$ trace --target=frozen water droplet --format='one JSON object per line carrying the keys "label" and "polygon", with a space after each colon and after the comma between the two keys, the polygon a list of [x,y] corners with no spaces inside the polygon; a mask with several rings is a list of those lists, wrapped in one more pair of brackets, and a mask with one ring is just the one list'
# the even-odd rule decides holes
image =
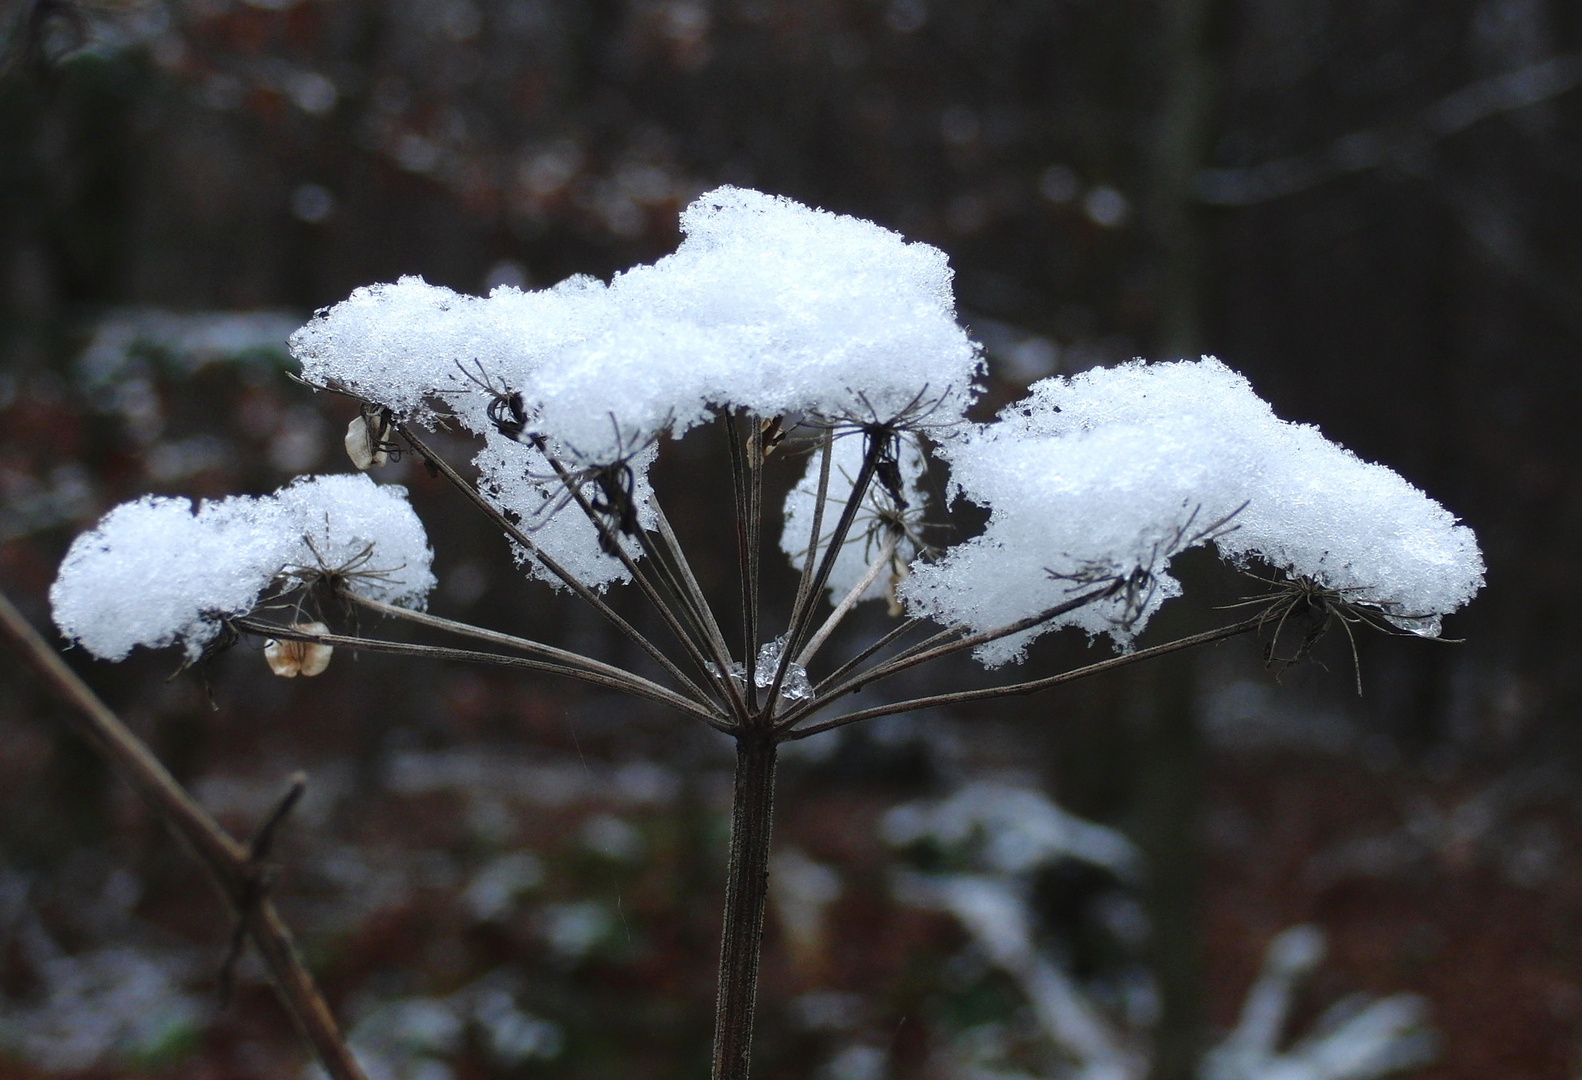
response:
{"label": "frozen water droplet", "polygon": [[[745,684],[745,670],[742,664],[733,660],[728,663],[727,674],[730,679],[739,686]],[[706,660],[705,667],[710,675],[718,677],[720,670],[719,666],[712,662]]]}
{"label": "frozen water droplet", "polygon": [[[755,666],[754,683],[760,689],[768,689],[772,683],[785,646],[784,635],[761,646]],[[792,662],[788,667],[780,688],[780,697],[795,701],[805,700],[813,696],[813,688],[805,668]]]}
{"label": "frozen water droplet", "polygon": [[1442,630],[1442,619],[1436,615],[1419,617],[1415,616],[1393,616],[1388,614],[1384,616],[1386,621],[1398,628],[1418,636],[1426,638],[1438,638]]}
{"label": "frozen water droplet", "polygon": [[755,671],[755,684],[760,688],[767,688],[772,681],[774,671],[778,665],[785,646],[784,635],[762,645],[757,657]]}

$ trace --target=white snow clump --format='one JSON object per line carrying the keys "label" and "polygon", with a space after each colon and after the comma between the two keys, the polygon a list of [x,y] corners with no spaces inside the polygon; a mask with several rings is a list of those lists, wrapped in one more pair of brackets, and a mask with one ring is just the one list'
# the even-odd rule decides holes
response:
{"label": "white snow clump", "polygon": [[1257,559],[1293,577],[1303,577],[1381,612],[1393,624],[1426,636],[1438,636],[1440,616],[1463,606],[1483,584],[1483,562],[1472,531],[1392,470],[1362,461],[1309,426],[1280,421],[1242,377],[1211,357],[1196,362],[1134,363],[1036,383],[1026,398],[1002,410],[999,422],[969,431],[939,448],[952,470],[952,490],[991,511],[986,530],[930,565],[919,565],[901,591],[910,612],[981,632],[1047,611],[1077,596],[1114,584],[1113,595],[977,649],[978,659],[992,667],[1022,657],[1029,640],[1050,629],[1073,625],[1127,647],[1164,600],[1181,592],[1167,569],[1173,555],[1208,541],[1237,566]]}
{"label": "white snow clump", "polygon": [[699,197],[680,217],[685,238],[674,254],[616,275],[608,286],[583,275],[536,293],[499,286],[486,299],[464,296],[414,277],[358,289],[291,336],[291,348],[309,382],[343,387],[406,418],[430,419],[437,399],[475,433],[489,432],[491,392],[520,394],[530,428],[562,453],[581,460],[606,461],[626,455],[664,430],[680,434],[715,408],[739,407],[768,416],[797,412],[886,420],[911,406],[931,406],[942,422],[958,417],[970,402],[981,365],[977,347],[955,321],[951,271],[943,252],[863,220],[804,207],[790,199],[724,186]]}
{"label": "white snow clump", "polygon": [[361,474],[301,478],[270,496],[236,496],[194,505],[185,498],[147,496],[112,509],[95,529],[78,537],[69,549],[50,592],[54,621],[63,634],[102,659],[122,660],[136,644],[158,649],[182,641],[191,660],[220,632],[221,619],[250,612],[272,585],[285,591],[325,571],[342,571],[347,587],[359,595],[387,603],[420,608],[435,583],[427,537],[401,486],[377,485]]}
{"label": "white snow clump", "polygon": [[345,389],[408,420],[433,421],[436,403],[477,434],[494,429],[486,412],[492,401],[489,387],[526,392],[553,351],[593,336],[613,320],[605,285],[595,279],[578,275],[548,290],[527,293],[508,286],[497,287],[487,299],[468,296],[409,275],[394,283],[357,287],[348,299],[318,312],[313,320],[290,336],[289,348],[308,382]]}
{"label": "white snow clump", "polygon": [[[724,186],[700,197],[680,216],[684,240],[674,254],[616,275],[608,285],[580,276],[538,293],[498,287],[485,299],[464,296],[415,278],[361,288],[292,335],[291,350],[311,383],[344,389],[418,423],[451,413],[471,432],[493,437],[478,460],[483,486],[503,493],[499,504],[517,514],[557,502],[558,483],[502,443],[540,437],[558,458],[578,467],[625,463],[640,486],[647,463],[634,460],[663,433],[679,436],[718,409],[740,408],[771,416],[801,413],[871,422],[924,413],[931,425],[958,422],[976,392],[980,352],[955,320],[951,272],[944,253],[873,224],[754,191]],[[534,537],[557,562],[605,566],[601,582],[626,576],[597,546],[594,530],[569,528],[563,544],[546,535]],[[522,424],[523,432],[501,431],[500,419]],[[537,530],[543,523],[529,515],[522,524]]]}
{"label": "white snow clump", "polygon": [[986,781],[967,785],[945,800],[908,802],[891,808],[881,819],[879,833],[886,842],[898,849],[928,839],[948,848],[965,850],[989,873],[1013,875],[1030,873],[1067,857],[1109,869],[1122,881],[1140,881],[1144,872],[1143,854],[1119,831],[1070,814],[1038,790]]}

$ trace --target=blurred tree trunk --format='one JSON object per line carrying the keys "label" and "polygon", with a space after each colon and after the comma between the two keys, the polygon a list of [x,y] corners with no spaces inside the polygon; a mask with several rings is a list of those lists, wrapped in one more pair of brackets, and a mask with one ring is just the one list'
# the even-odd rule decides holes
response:
{"label": "blurred tree trunk", "polygon": [[1195,178],[1204,160],[1212,107],[1212,82],[1206,42],[1213,0],[1159,0],[1157,31],[1151,47],[1145,42],[1146,70],[1159,73],[1159,100],[1151,134],[1143,223],[1158,273],[1157,316],[1152,342],[1154,358],[1192,357],[1203,347],[1202,245],[1199,235],[1201,213],[1194,195]]}
{"label": "blurred tree trunk", "polygon": [[1125,705],[1137,750],[1132,834],[1146,855],[1149,871],[1144,897],[1150,923],[1149,959],[1159,991],[1160,1015],[1154,1032],[1151,1080],[1193,1080],[1202,1046],[1202,985],[1205,971],[1201,956],[1199,815],[1201,800],[1202,755],[1193,715],[1195,684],[1191,654],[1170,655],[1138,669],[1128,688]]}
{"label": "blurred tree trunk", "polygon": [[[1193,656],[1179,653],[1154,663],[1133,682],[1129,713],[1140,750],[1136,768],[1135,833],[1148,858],[1150,874],[1146,898],[1152,930],[1150,958],[1160,994],[1161,1013],[1154,1035],[1151,1080],[1193,1080],[1203,1043],[1202,988],[1205,973],[1201,955],[1199,830],[1202,754],[1193,714],[1196,694]],[[1197,356],[1204,346],[1202,245],[1194,193],[1194,179],[1203,160],[1212,104],[1207,40],[1212,0],[1158,0],[1153,39],[1142,43],[1145,76],[1153,72],[1158,103],[1153,116],[1142,210],[1145,245],[1157,272],[1156,316],[1150,351],[1156,360]],[[1166,612],[1160,630],[1174,622]]]}

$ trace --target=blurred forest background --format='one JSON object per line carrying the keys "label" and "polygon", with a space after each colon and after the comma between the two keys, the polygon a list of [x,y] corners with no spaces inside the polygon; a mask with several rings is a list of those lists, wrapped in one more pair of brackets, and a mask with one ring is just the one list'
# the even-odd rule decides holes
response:
{"label": "blurred forest background", "polygon": [[[44,628],[47,589],[66,544],[112,505],[147,491],[195,496],[271,491],[299,472],[348,470],[339,443],[350,409],[287,380],[286,334],[356,286],[412,273],[468,293],[614,271],[673,249],[678,209],[718,183],[745,184],[879,222],[950,253],[962,315],[990,360],[985,417],[1037,378],[1127,360],[1213,353],[1244,373],[1278,411],[1400,471],[1477,529],[1490,583],[1439,644],[1359,632],[1360,698],[1346,636],[1334,626],[1310,663],[1274,678],[1250,640],[1029,700],[899,718],[801,743],[784,765],[757,1075],[835,1079],[1060,1075],[1061,1060],[1018,989],[956,918],[908,900],[896,874],[944,856],[893,845],[893,808],[961,790],[1034,791],[1132,838],[1150,868],[1141,884],[1077,859],[1047,859],[1026,879],[1040,942],[1097,1006],[1151,1039],[1155,1077],[1219,1076],[1198,1060],[1233,1025],[1271,939],[1296,924],[1322,927],[1331,950],[1296,995],[1290,1037],[1354,994],[1421,994],[1438,1053],[1417,1075],[1468,1080],[1575,1077],[1582,1069],[1582,675],[1574,623],[1582,539],[1582,5],[1552,0],[12,0],[0,94],[0,584]],[[317,681],[272,679],[254,645],[171,680],[174,654],[75,664],[235,832],[248,833],[299,767],[312,784],[281,840],[278,897],[342,1017],[390,1077],[683,1077],[706,1068],[722,877],[730,747],[653,710],[566,683],[344,655]],[[190,860],[59,720],[59,708],[7,658],[0,693],[0,1076],[294,1077],[305,1057],[253,965],[228,1008],[213,989],[230,930]],[[380,474],[409,485],[437,549],[436,612],[620,657],[596,618],[520,578],[502,541],[420,468]],[[700,565],[731,565],[720,448],[701,436],[666,451],[656,482]],[[1210,625],[1255,584],[1203,563],[1195,591],[1149,635]],[[1037,650],[1030,671],[1091,656],[1083,641]],[[981,676],[965,665],[930,676],[953,685]],[[714,570],[705,584],[730,608],[729,580]]]}

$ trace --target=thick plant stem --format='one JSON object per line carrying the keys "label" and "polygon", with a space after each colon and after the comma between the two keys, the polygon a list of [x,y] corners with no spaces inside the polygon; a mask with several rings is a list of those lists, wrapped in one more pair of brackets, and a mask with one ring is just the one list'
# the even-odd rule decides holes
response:
{"label": "thick plant stem", "polygon": [[760,956],[768,886],[768,862],[771,842],[777,746],[769,732],[753,728],[738,735],[725,910],[716,1005],[716,1022],[712,1080],[746,1080],[749,1071]]}

